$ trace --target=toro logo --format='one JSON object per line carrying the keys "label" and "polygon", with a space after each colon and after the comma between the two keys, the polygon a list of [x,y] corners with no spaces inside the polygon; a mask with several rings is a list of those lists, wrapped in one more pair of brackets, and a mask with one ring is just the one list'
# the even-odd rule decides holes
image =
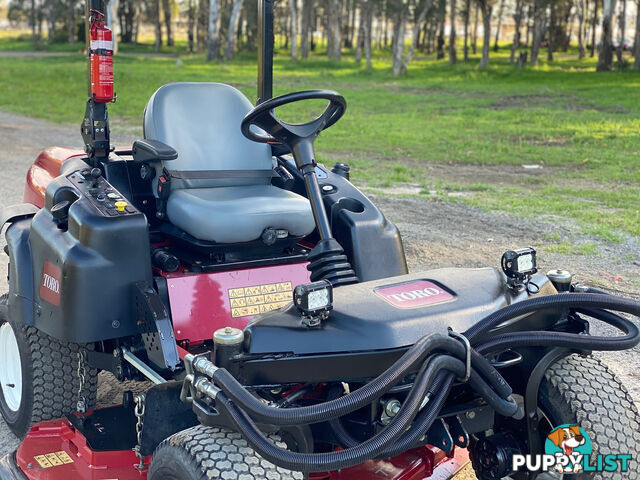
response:
{"label": "toro logo", "polygon": [[39,294],[41,299],[46,301],[58,307],[60,303],[60,291],[61,271],[59,267],[47,261],[44,264],[42,279],[40,285],[40,289]]}
{"label": "toro logo", "polygon": [[437,304],[452,300],[454,296],[442,287],[430,281],[424,280],[417,280],[417,281],[376,288],[373,292],[395,307],[405,309]]}

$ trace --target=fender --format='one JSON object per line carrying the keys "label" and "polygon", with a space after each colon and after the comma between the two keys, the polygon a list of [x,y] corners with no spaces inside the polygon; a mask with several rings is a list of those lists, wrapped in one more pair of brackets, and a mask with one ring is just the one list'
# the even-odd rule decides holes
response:
{"label": "fender", "polygon": [[8,311],[9,317],[25,325],[32,326],[34,322],[34,303],[33,298],[34,286],[31,251],[29,239],[32,218],[39,209],[32,204],[26,203],[5,208],[0,213],[0,232],[6,224],[10,224],[5,234],[7,245],[5,252],[9,255],[9,288]]}

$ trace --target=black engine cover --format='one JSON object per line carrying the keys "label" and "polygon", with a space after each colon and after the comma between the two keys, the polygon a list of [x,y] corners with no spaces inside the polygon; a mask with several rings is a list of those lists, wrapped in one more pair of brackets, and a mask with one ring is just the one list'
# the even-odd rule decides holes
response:
{"label": "black engine cover", "polygon": [[[458,332],[463,332],[483,318],[505,306],[531,297],[526,291],[515,292],[506,287],[503,274],[494,268],[470,269],[446,268],[340,287],[334,290],[334,308],[321,327],[311,328],[304,325],[296,308],[278,311],[255,318],[246,330],[248,360],[244,366],[244,378],[251,383],[264,383],[288,380],[301,376],[301,381],[310,376],[327,380],[336,379],[335,375],[344,375],[343,379],[379,374],[395,358],[424,335],[435,332],[446,334],[449,327]],[[558,319],[556,312],[540,312],[518,322],[517,329],[546,329]],[[540,288],[538,295],[556,293],[545,275],[535,275],[533,280]],[[503,333],[517,327],[504,324],[495,330]],[[260,357],[270,357],[271,365],[261,361]],[[320,357],[327,359],[323,364]]]}

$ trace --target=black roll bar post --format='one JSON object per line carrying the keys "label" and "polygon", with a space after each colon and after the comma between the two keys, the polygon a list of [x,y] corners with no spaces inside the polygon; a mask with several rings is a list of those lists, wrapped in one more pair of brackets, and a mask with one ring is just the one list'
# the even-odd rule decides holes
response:
{"label": "black roll bar post", "polygon": [[258,89],[258,96],[257,105],[273,97],[273,67],[274,45],[274,13],[273,15],[274,0],[258,0],[258,41],[259,45],[258,58],[258,79],[257,83]]}

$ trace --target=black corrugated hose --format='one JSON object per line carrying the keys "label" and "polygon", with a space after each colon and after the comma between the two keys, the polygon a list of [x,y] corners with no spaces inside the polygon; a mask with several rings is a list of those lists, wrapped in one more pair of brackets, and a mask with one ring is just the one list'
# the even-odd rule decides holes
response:
{"label": "black corrugated hose", "polygon": [[[222,390],[215,403],[228,413],[238,429],[257,452],[273,463],[287,469],[308,472],[342,469],[376,457],[392,457],[413,447],[422,438],[437,416],[447,397],[455,376],[463,376],[465,368],[460,355],[461,342],[450,343],[450,338],[439,335],[428,335],[415,344],[391,367],[373,381],[348,395],[313,406],[282,409],[268,407],[254,397],[223,369],[217,370],[212,379]],[[473,346],[473,370],[468,382],[498,413],[508,416],[514,414],[517,407],[511,398],[504,397],[506,383],[493,367],[486,369],[487,362],[483,354],[500,351],[506,348],[536,346],[556,346],[579,350],[625,350],[640,343],[640,331],[631,321],[605,310],[629,313],[640,317],[640,303],[600,293],[564,293],[529,299],[506,307],[486,317],[464,333]],[[418,364],[422,364],[413,386],[399,412],[389,424],[372,437],[357,445],[347,439],[348,448],[339,451],[318,453],[299,453],[276,447],[255,425],[254,420],[280,425],[304,424],[334,419],[359,408],[382,396]],[[487,337],[500,324],[539,310],[567,308],[594,317],[623,331],[627,335],[616,337],[598,337],[560,332],[520,332]],[[420,405],[425,395],[430,395],[430,400],[421,412]]]}

